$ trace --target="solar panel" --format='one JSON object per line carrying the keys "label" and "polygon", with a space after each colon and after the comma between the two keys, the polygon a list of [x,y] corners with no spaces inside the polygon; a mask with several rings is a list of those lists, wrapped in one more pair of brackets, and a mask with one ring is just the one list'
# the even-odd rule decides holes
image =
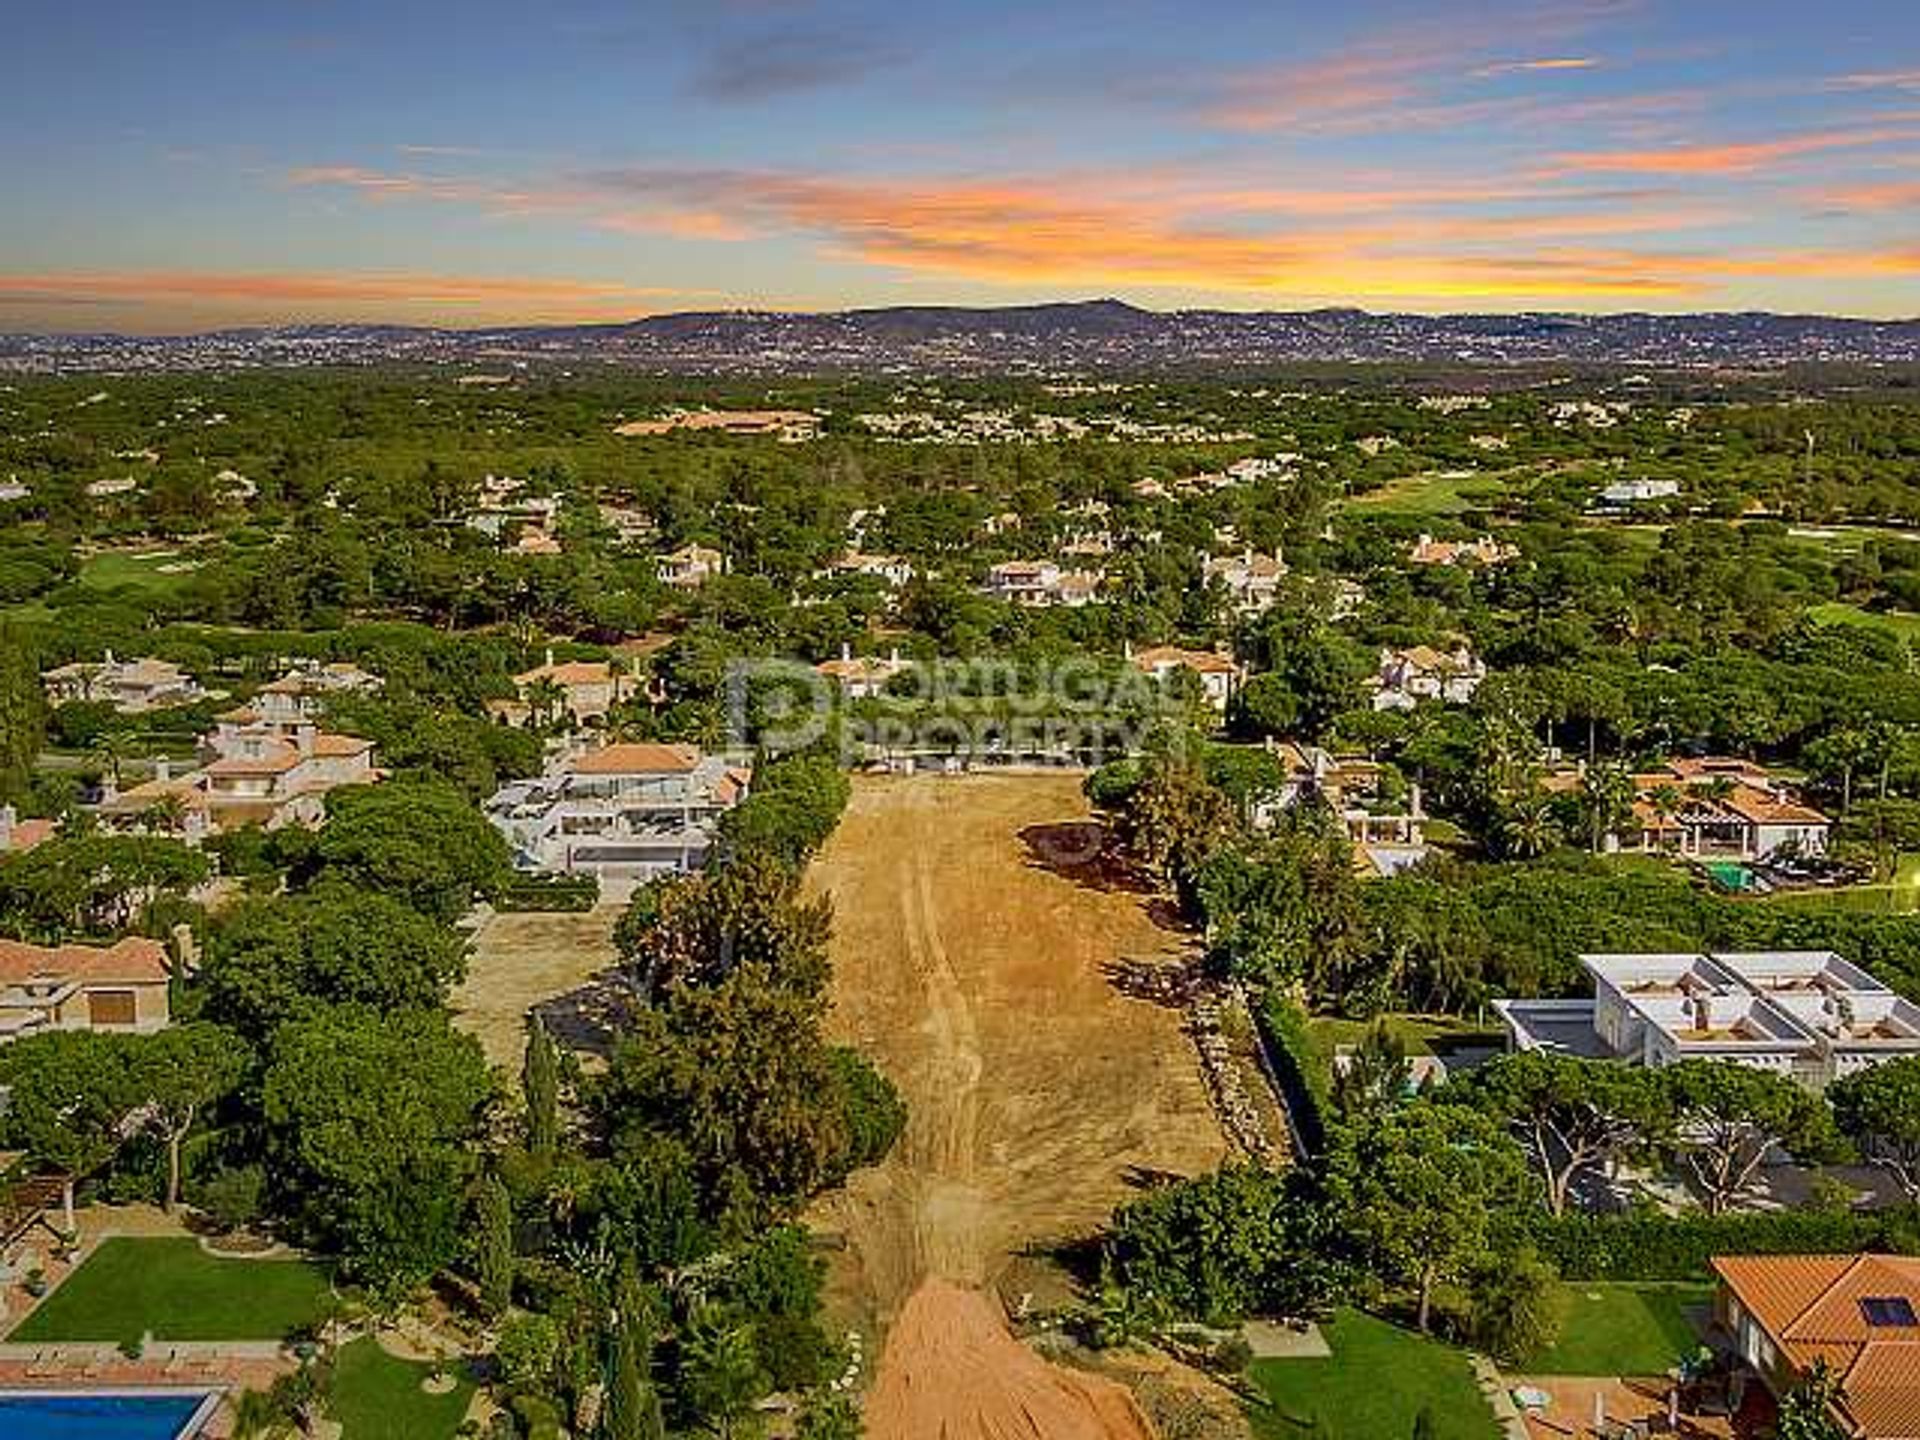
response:
{"label": "solar panel", "polygon": [[1920,1324],[1913,1303],[1905,1297],[1867,1297],[1860,1300],[1860,1307],[1866,1322],[1871,1328],[1910,1328]]}

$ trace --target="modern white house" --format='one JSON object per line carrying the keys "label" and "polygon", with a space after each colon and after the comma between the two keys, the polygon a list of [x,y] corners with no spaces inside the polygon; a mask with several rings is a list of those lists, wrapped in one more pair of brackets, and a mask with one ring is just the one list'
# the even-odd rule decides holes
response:
{"label": "modern white house", "polygon": [[518,869],[547,874],[592,874],[603,880],[637,881],[701,868],[711,853],[720,817],[748,795],[752,771],[684,744],[616,743],[562,757],[539,778],[508,783],[486,802],[486,815],[509,842]]}
{"label": "modern white house", "polygon": [[1592,1000],[1496,1000],[1515,1050],[1546,1050],[1658,1067],[1697,1058],[1731,1061],[1782,1074],[1813,1090],[1890,1058],[1920,1055],[1920,1008],[1830,950],[1712,953],[1590,954],[1579,957],[1595,986]]}
{"label": "modern white house", "polygon": [[1424,837],[1425,814],[1419,785],[1408,786],[1404,801],[1388,798],[1385,768],[1361,756],[1337,756],[1320,747],[1300,742],[1268,740],[1267,748],[1281,763],[1280,789],[1255,801],[1248,819],[1255,830],[1269,829],[1283,813],[1304,804],[1321,804],[1338,819],[1354,848],[1356,868],[1368,875],[1392,875],[1424,861],[1429,853]]}

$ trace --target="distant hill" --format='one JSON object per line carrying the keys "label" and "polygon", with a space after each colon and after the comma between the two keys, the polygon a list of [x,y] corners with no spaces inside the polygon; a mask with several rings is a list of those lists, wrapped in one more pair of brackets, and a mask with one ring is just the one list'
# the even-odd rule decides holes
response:
{"label": "distant hill", "polygon": [[620,362],[660,370],[722,370],[758,373],[938,371],[956,373],[1198,370],[1309,362],[1453,362],[1510,364],[1560,361],[1663,366],[1770,366],[1814,362],[1920,362],[1920,320],[1883,321],[1762,313],[1580,315],[1560,313],[1415,315],[1332,309],[1299,312],[1149,311],[1112,299],[1007,307],[904,306],[819,313],[723,311],[664,314],[621,323],[447,330],[387,325],[315,324],[170,337],[102,335],[0,336],[0,364],[17,369],[185,368],[221,365],[353,364],[401,359],[465,363],[519,359]]}

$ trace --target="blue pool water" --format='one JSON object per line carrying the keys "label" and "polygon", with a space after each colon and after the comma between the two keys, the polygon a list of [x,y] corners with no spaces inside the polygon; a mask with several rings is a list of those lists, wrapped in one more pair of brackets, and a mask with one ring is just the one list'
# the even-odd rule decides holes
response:
{"label": "blue pool water", "polygon": [[207,1397],[197,1392],[165,1394],[38,1394],[13,1392],[0,1394],[0,1436],[8,1440],[180,1440]]}

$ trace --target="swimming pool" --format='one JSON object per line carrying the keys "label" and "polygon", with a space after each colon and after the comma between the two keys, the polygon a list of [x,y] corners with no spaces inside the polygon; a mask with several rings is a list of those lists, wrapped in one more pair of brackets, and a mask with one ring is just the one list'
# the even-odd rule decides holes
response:
{"label": "swimming pool", "polygon": [[90,1391],[0,1391],[0,1435],[9,1440],[189,1440],[198,1433],[215,1408],[217,1396],[203,1390],[157,1390],[153,1391],[104,1390]]}

